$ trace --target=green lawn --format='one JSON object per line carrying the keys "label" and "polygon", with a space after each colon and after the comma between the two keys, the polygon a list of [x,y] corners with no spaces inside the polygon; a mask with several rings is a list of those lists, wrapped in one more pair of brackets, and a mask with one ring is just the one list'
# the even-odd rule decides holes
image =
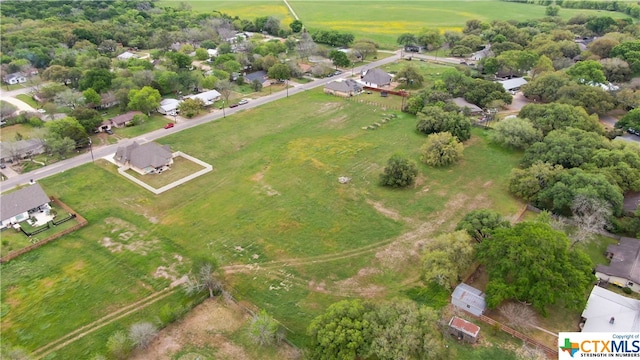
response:
{"label": "green lawn", "polygon": [[26,103],[36,109],[40,107],[37,101],[34,100],[32,96],[25,94],[20,94],[16,96],[16,98]]}
{"label": "green lawn", "polygon": [[154,114],[147,119],[144,123],[138,125],[121,128],[112,128],[116,136],[130,138],[138,136],[161,128],[168,123],[173,121],[162,116],[158,114]]}
{"label": "green lawn", "polygon": [[253,20],[258,17],[267,16],[273,16],[281,20],[282,25],[288,29],[288,25],[295,19],[289,12],[284,2],[275,0],[247,1],[210,1],[194,0],[188,1],[162,0],[156,5],[161,7],[166,6],[176,7],[181,6],[182,3],[186,3],[193,11],[200,12],[208,12],[219,11],[230,15],[233,17],[237,16],[243,19]]}
{"label": "green lawn", "polygon": [[[510,216],[522,205],[505,191],[509,172],[522,156],[488,144],[484,129],[473,129],[473,137],[465,145],[465,158],[459,164],[438,170],[419,164],[420,174],[415,186],[400,191],[379,187],[378,177],[391,153],[401,152],[417,162],[424,136],[415,132],[415,117],[402,113],[375,131],[360,129],[385,117],[379,108],[347,101],[312,90],[163,138],[160,142],[210,163],[217,169],[158,197],[121,177],[111,165],[87,164],[40,181],[48,194],[56,196],[87,218],[90,225],[2,266],[1,294],[3,301],[2,340],[33,350],[121,307],[167,286],[170,280],[153,276],[161,265],[179,278],[190,268],[190,259],[196,256],[215,257],[221,265],[259,263],[266,270],[226,274],[225,283],[235,295],[269,311],[290,330],[287,336],[300,346],[306,343],[305,329],[312,318],[334,302],[347,296],[393,299],[416,285],[418,270],[410,251],[418,240],[427,241],[439,233],[449,231],[467,210],[488,206]],[[67,354],[80,354],[86,344],[104,343],[105,335],[92,335],[63,349]],[[384,249],[393,242],[409,253],[385,266]],[[419,237],[397,237],[415,229],[416,224],[422,224]],[[374,208],[373,203],[387,211],[398,214],[392,219]],[[349,184],[337,183],[340,175],[353,178]],[[412,218],[409,223],[398,217]]]}
{"label": "green lawn", "polygon": [[33,127],[28,124],[16,124],[14,125],[6,126],[1,128],[0,133],[0,141],[5,142],[11,142],[16,141],[16,137],[19,133],[23,139],[28,139],[37,135],[39,131],[44,131]]}

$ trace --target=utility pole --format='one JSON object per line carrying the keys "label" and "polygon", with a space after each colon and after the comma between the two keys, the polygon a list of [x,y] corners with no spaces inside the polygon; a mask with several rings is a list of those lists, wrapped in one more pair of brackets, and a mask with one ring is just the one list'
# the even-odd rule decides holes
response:
{"label": "utility pole", "polygon": [[92,141],[90,137],[88,139],[90,150],[92,160],[93,164],[95,161],[94,156],[92,150]]}
{"label": "utility pole", "polygon": [[288,84],[288,79],[285,79],[286,94],[287,98],[289,97]]}

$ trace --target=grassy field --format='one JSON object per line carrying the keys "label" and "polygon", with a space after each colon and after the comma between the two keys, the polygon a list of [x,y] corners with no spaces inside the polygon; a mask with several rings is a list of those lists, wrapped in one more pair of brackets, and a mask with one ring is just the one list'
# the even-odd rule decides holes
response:
{"label": "grassy field", "polygon": [[16,135],[21,134],[23,139],[28,139],[34,137],[38,133],[39,129],[31,126],[27,124],[17,124],[3,127],[0,131],[0,141],[7,142],[11,142],[16,141]]}
{"label": "grassy field", "polygon": [[[423,28],[437,28],[443,31],[461,31],[467,20],[478,19],[488,22],[494,20],[511,20],[520,21],[545,17],[545,6],[488,0],[456,1],[428,0],[409,1],[393,0],[344,1],[290,0],[289,4],[309,30],[320,29],[331,29],[350,32],[358,38],[369,38],[379,42],[383,48],[397,48],[396,40],[399,35],[406,32],[417,33]],[[260,16],[273,16],[280,19],[285,27],[294,19],[282,1],[244,1],[240,2],[191,0],[187,2],[193,10],[203,12],[217,10],[242,18],[253,19]],[[628,17],[624,14],[615,12],[561,8],[558,16],[567,19],[582,13],[612,16],[614,18]],[[178,6],[179,2],[162,0],[159,6]]]}
{"label": "grassy field", "polygon": [[173,121],[164,117],[164,116],[158,114],[154,114],[147,119],[144,123],[137,125],[128,127],[120,128],[112,128],[116,136],[128,138],[135,137],[161,128],[168,123]]}
{"label": "grassy field", "polygon": [[[347,296],[392,299],[419,284],[415,249],[438,233],[449,231],[463,214],[476,207],[491,207],[508,216],[516,213],[521,204],[504,190],[509,170],[517,164],[521,155],[488,144],[485,131],[477,128],[465,147],[465,160],[452,167],[434,169],[420,164],[420,175],[414,187],[403,190],[392,190],[378,186],[378,176],[391,153],[402,152],[416,161],[425,136],[415,133],[415,117],[402,114],[375,131],[360,129],[383,118],[381,109],[339,99],[313,90],[164,138],[161,142],[212,164],[216,170],[158,197],[121,178],[114,168],[103,163],[88,164],[40,181],[48,194],[58,197],[89,219],[89,226],[2,266],[2,340],[34,350],[75,329],[167,286],[171,280],[186,273],[194,256],[214,257],[225,268],[225,283],[236,297],[268,310],[289,329],[288,337],[298,344],[304,345],[306,325],[330,304]],[[92,335],[66,347],[63,354],[79,354],[86,344],[105,340]],[[352,177],[350,184],[339,184],[339,175]],[[250,269],[231,265],[258,264]]]}
{"label": "grassy field", "polygon": [[170,171],[166,171],[160,174],[150,174],[142,175],[130,169],[126,171],[128,174],[140,180],[157,189],[176,181],[203,169],[201,165],[180,156],[174,158],[174,162],[171,166]]}
{"label": "grassy field", "polygon": [[26,103],[32,107],[36,109],[40,107],[37,101],[34,100],[32,96],[25,94],[20,94],[15,97],[20,100],[21,100]]}

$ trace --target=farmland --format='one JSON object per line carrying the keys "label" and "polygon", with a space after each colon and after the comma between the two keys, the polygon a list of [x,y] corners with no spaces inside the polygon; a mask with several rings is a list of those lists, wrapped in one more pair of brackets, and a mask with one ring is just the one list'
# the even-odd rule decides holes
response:
{"label": "farmland", "polygon": [[[466,145],[464,162],[450,168],[432,169],[423,166],[416,186],[406,190],[388,190],[377,185],[378,175],[391,153],[402,152],[416,160],[424,137],[414,132],[415,117],[401,114],[375,131],[360,128],[380,120],[384,110],[343,100],[312,91],[167,137],[161,142],[212,164],[217,170],[157,197],[120,177],[112,165],[103,160],[41,181],[47,192],[58,197],[89,219],[89,226],[3,266],[3,337],[31,351],[113,311],[163,289],[172,281],[188,272],[191,257],[214,257],[226,271],[225,284],[236,297],[268,310],[291,331],[286,335],[299,345],[305,344],[305,329],[310,320],[330,304],[346,295],[383,299],[394,298],[417,283],[419,267],[409,266],[417,260],[417,249],[436,234],[450,230],[460,216],[474,207],[492,207],[510,216],[522,205],[504,190],[508,172],[521,156],[488,144],[484,130],[474,130],[474,136]],[[87,347],[101,353],[105,339],[117,326],[113,324],[57,352],[60,357],[85,356]],[[349,184],[338,184],[339,175],[353,178]],[[177,303],[190,301],[178,293],[172,297]],[[45,325],[48,329],[45,336],[36,336]],[[75,316],[67,316],[71,302]]]}
{"label": "farmland", "polygon": [[[541,6],[492,0],[472,1],[403,1],[399,0],[383,1],[336,1],[292,0],[288,2],[308,29],[329,29],[350,32],[357,38],[369,38],[377,42],[384,48],[397,48],[396,39],[402,33],[416,33],[425,28],[437,28],[443,31],[461,31],[468,20],[475,19],[489,22],[493,20],[510,20],[521,21],[545,17],[545,7]],[[257,2],[201,1],[188,1],[194,11],[210,11],[214,9],[231,15],[253,19],[260,16],[273,16],[281,20],[286,27],[293,20],[283,2],[273,1]],[[562,8],[559,13],[560,18],[568,19],[578,14],[595,14],[602,15],[602,11]],[[622,13],[606,12],[607,16],[618,18],[627,17]],[[176,6],[176,2],[162,0],[161,4]]]}

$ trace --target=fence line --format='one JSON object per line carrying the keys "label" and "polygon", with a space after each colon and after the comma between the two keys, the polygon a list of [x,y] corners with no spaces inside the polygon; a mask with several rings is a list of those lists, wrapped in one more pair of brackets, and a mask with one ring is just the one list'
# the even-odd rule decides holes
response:
{"label": "fence line", "polygon": [[63,236],[79,229],[87,225],[88,221],[65,204],[55,197],[51,196],[50,200],[55,203],[66,211],[70,213],[75,215],[79,222],[78,224],[59,233],[53,235],[40,241],[26,247],[10,253],[4,257],[0,258],[0,263],[4,263],[9,261],[23,254],[40,247],[59,238]]}
{"label": "fence line", "polygon": [[477,316],[470,314],[474,317],[492,326],[497,326],[503,331],[530,344],[539,348],[544,351],[548,358],[553,359],[558,359],[558,353],[557,349],[553,349],[543,344],[537,340],[530,337],[507,326],[499,322],[484,315]]}

